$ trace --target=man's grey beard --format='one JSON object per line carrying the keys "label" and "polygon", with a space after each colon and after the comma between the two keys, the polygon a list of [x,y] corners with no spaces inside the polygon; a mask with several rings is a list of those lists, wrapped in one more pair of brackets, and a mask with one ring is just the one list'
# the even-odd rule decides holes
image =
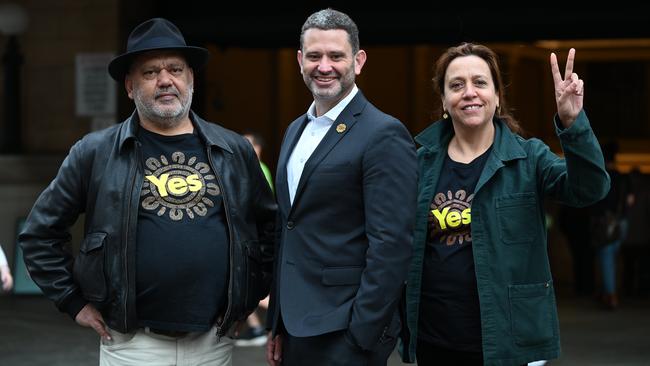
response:
{"label": "man's grey beard", "polygon": [[[187,96],[184,101],[177,89],[173,87],[159,90],[157,90],[153,100],[147,101],[143,100],[140,90],[134,90],[134,102],[138,111],[141,116],[165,129],[173,127],[179,124],[189,113],[191,106],[193,94],[193,84],[189,84],[187,90]],[[154,102],[156,95],[163,93],[169,93],[170,91],[175,93],[179,97],[180,105],[178,108],[171,110],[159,108]]]}

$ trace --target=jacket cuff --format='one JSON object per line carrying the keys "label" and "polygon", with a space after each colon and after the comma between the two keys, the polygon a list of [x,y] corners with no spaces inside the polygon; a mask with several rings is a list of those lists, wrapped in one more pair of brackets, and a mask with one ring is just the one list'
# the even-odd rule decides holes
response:
{"label": "jacket cuff", "polygon": [[555,130],[557,135],[560,136],[567,134],[579,134],[587,130],[591,129],[586,113],[583,108],[579,113],[574,122],[570,127],[566,128],[563,125],[557,114],[555,114],[554,118]]}
{"label": "jacket cuff", "polygon": [[70,295],[68,299],[67,299],[59,305],[59,310],[68,314],[74,320],[76,316],[87,303],[88,305],[88,301],[83,298],[76,293]]}

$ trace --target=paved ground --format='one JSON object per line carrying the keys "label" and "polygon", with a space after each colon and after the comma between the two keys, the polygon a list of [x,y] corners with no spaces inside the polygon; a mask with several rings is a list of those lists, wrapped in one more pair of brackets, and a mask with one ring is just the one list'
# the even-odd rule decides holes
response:
{"label": "paved ground", "polygon": [[[613,312],[607,312],[599,309],[590,299],[559,298],[563,354],[560,359],[547,363],[554,366],[575,365],[614,365],[645,366],[650,365],[650,299],[624,299],[620,310]],[[40,297],[32,296],[0,296],[0,366],[74,366],[97,365],[98,355],[98,339],[92,331],[77,326],[65,315],[58,312],[50,302]],[[234,366],[265,366],[263,347],[235,348]],[[394,353],[389,362],[389,366],[402,365]]]}

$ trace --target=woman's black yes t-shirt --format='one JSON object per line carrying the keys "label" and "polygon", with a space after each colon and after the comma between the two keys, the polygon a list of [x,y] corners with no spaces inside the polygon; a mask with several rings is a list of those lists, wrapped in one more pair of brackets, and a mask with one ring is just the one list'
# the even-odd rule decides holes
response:
{"label": "woman's black yes t-shirt", "polygon": [[472,247],[471,224],[471,208],[475,188],[490,152],[491,148],[468,164],[453,161],[449,156],[445,158],[436,190],[430,206],[428,218],[428,239],[426,244],[423,268],[418,337],[424,341],[441,347],[460,351],[481,352],[481,330],[479,305]]}

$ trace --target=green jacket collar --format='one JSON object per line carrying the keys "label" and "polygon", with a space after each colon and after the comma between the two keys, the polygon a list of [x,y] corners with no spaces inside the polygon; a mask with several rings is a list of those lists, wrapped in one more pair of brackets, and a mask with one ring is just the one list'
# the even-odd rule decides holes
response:
{"label": "green jacket collar", "polygon": [[[518,159],[525,158],[527,155],[521,145],[522,138],[511,131],[504,122],[495,117],[493,120],[495,127],[495,137],[493,145],[493,153],[503,162]],[[426,149],[432,152],[436,152],[442,149],[446,149],[454,133],[452,122],[449,120],[438,120],[415,137],[415,141]]]}

